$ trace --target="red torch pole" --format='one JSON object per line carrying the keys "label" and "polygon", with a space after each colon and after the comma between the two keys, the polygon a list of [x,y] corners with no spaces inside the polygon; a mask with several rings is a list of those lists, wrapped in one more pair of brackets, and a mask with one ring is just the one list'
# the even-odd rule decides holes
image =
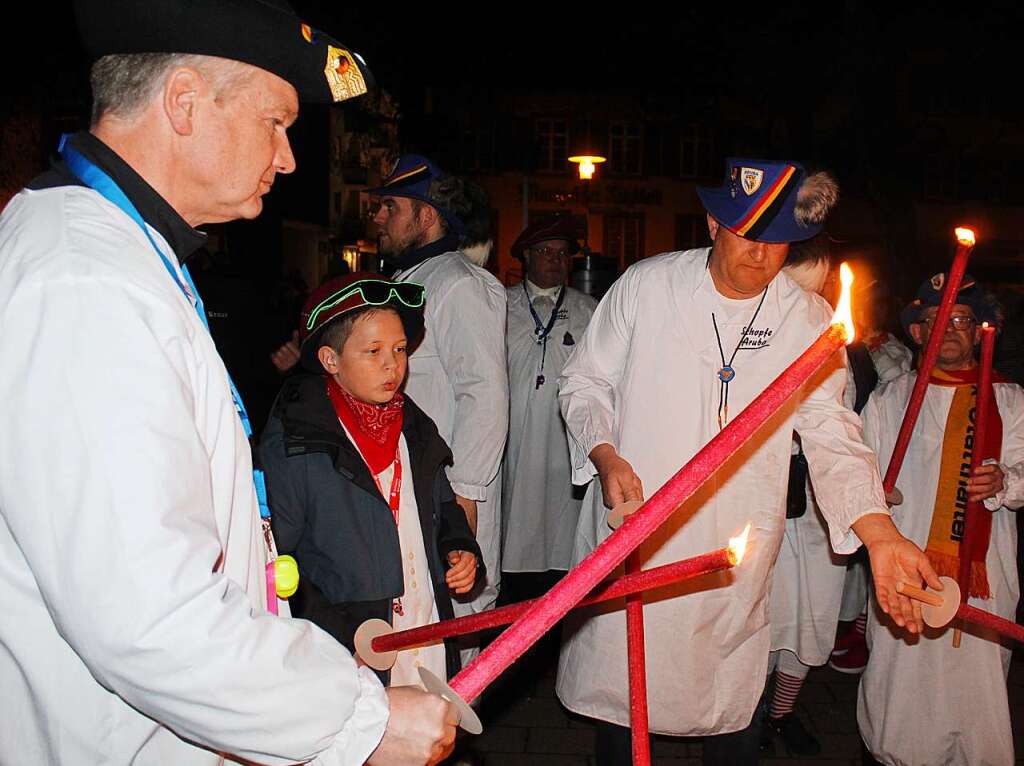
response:
{"label": "red torch pole", "polygon": [[[646,673],[643,602],[644,596],[642,592],[626,597],[627,648],[633,766],[650,766],[651,761]],[[639,552],[635,551],[626,558],[625,571],[627,575],[638,572],[640,568]]]}
{"label": "red torch pole", "polygon": [[931,335],[924,351],[917,376],[883,481],[885,493],[891,493],[895,487],[906,451],[923,402],[931,372],[934,367],[949,318],[966,269],[968,257],[975,244],[975,235],[970,229],[957,228],[958,245],[953,262],[946,280],[943,294]]}
{"label": "red torch pole", "polygon": [[[357,630],[355,640],[357,652],[362,660],[375,669],[386,670],[393,665],[393,657],[377,657],[406,649],[513,623],[537,601],[529,600],[479,613],[392,633],[390,626],[382,620],[370,620]],[[640,571],[604,582],[578,604],[576,608],[590,606],[653,590],[730,568],[739,563],[745,549],[747,531],[728,547],[676,562]],[[364,626],[370,626],[365,633]]]}
{"label": "red torch pole", "polygon": [[1006,619],[987,611],[979,609],[967,604],[961,604],[956,613],[955,617],[967,623],[992,630],[1005,637],[1024,644],[1024,626]]}
{"label": "red torch pole", "polygon": [[943,588],[942,592],[928,591],[903,583],[897,583],[896,591],[922,603],[922,617],[928,626],[934,628],[943,628],[955,619],[993,631],[1004,637],[1024,643],[1024,626],[1011,621],[992,613],[961,602],[961,593],[956,581],[948,577],[941,577]]}

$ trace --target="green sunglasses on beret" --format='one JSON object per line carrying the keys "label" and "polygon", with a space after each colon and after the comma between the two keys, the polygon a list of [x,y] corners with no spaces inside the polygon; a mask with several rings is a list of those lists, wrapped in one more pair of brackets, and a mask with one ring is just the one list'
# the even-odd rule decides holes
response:
{"label": "green sunglasses on beret", "polygon": [[362,305],[379,306],[391,303],[393,298],[408,308],[422,308],[425,300],[425,289],[423,285],[409,282],[392,282],[384,280],[361,280],[351,284],[327,297],[311,311],[305,327],[310,331],[315,325],[319,314],[336,306],[356,294],[360,295],[363,301]]}

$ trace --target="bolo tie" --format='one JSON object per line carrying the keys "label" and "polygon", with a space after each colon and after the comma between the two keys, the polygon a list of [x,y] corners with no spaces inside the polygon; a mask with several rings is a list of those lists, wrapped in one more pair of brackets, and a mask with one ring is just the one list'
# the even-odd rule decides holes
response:
{"label": "bolo tie", "polygon": [[556,320],[564,300],[566,291],[564,285],[560,290],[551,314],[546,324],[542,322],[533,305],[525,279],[523,285],[527,300],[527,304],[535,324],[536,343],[541,346],[541,358],[538,373],[535,382],[535,390],[539,389],[545,382],[544,368],[545,364],[547,340]]}
{"label": "bolo tie", "polygon": [[717,376],[720,381],[718,413],[717,417],[719,429],[722,430],[728,421],[728,402],[729,384],[734,378],[736,374],[733,364],[737,353],[752,328],[766,297],[767,285],[761,295],[760,300],[750,321],[744,328],[739,341],[733,351],[727,363],[725,359],[721,339],[714,312],[711,315],[722,366],[717,372]]}

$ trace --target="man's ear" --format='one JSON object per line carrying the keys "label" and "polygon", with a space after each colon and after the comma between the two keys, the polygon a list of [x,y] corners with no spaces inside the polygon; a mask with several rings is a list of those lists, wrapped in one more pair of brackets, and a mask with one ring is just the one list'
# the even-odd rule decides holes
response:
{"label": "man's ear", "polygon": [[440,213],[432,205],[424,203],[419,208],[419,220],[423,230],[426,231],[433,227],[439,220]]}
{"label": "man's ear", "polygon": [[714,241],[718,232],[719,224],[715,218],[709,214],[706,214],[707,222],[710,239]]}
{"label": "man's ear", "polygon": [[177,135],[186,136],[193,134],[198,98],[202,89],[209,86],[196,69],[189,67],[182,67],[172,71],[164,82],[163,106],[169,122]]}
{"label": "man's ear", "polygon": [[333,375],[337,374],[338,370],[338,355],[331,347],[326,345],[320,347],[317,352],[317,357],[323,367],[328,374]]}
{"label": "man's ear", "polygon": [[922,328],[922,323],[914,323],[909,326],[910,334],[912,338],[918,345],[923,347],[926,342]]}

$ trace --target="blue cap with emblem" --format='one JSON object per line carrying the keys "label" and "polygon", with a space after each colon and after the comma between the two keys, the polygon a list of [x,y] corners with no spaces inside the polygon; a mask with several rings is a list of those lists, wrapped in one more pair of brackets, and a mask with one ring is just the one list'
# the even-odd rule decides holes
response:
{"label": "blue cap with emblem", "polygon": [[739,236],[756,241],[768,243],[786,243],[808,239],[821,231],[825,219],[838,198],[838,185],[827,173],[808,174],[803,166],[796,162],[733,158],[727,158],[724,186],[718,187],[698,187],[697,192],[706,210],[720,224]]}
{"label": "blue cap with emblem", "polygon": [[[968,306],[972,311],[978,323],[986,322],[1000,330],[1002,323],[1001,309],[994,296],[983,289],[971,275],[965,273],[955,299],[955,304]],[[926,309],[932,307],[938,307],[941,303],[945,287],[946,273],[938,273],[920,284],[913,301],[903,308],[900,314],[900,322],[908,338],[913,338],[910,332],[910,326],[920,322]]]}
{"label": "blue cap with emblem", "polygon": [[430,160],[422,155],[408,154],[400,156],[390,171],[382,180],[381,186],[367,190],[372,195],[403,197],[419,200],[432,206],[444,217],[450,229],[461,236],[465,231],[466,227],[461,217],[442,203],[439,198],[431,195],[431,186],[437,182],[449,177],[441,169]]}

